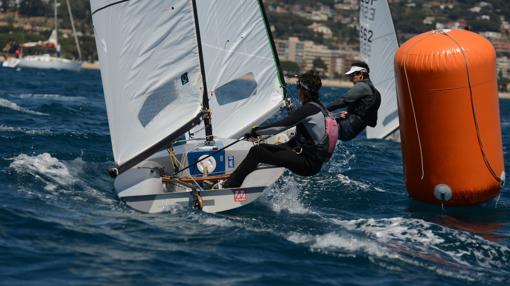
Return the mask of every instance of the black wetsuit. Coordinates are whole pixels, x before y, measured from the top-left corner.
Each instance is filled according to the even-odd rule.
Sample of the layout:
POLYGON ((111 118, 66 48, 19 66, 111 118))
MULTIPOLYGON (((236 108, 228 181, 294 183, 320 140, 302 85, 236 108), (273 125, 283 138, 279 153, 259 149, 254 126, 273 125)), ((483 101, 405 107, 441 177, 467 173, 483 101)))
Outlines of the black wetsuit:
POLYGON ((353 139, 368 126, 375 127, 377 123, 377 113, 381 103, 381 98, 380 94, 369 79, 358 82, 343 96, 335 101, 327 108, 330 112, 340 108, 347 107, 347 118, 337 119, 339 126, 339 139, 344 141, 353 139))
POLYGON ((291 113, 285 118, 279 121, 263 127, 254 128, 251 132, 255 135, 271 135, 276 134, 292 127, 296 125, 296 135, 286 143, 278 145, 266 144, 260 144, 251 148, 247 156, 223 186, 225 188, 239 187, 243 182, 246 176, 255 170, 259 163, 263 163, 286 168, 295 173, 302 176, 310 176, 314 175, 320 171, 323 161, 316 147, 317 137, 322 135, 318 133, 325 133, 324 116, 320 108, 313 104, 304 103, 302 107, 291 113))

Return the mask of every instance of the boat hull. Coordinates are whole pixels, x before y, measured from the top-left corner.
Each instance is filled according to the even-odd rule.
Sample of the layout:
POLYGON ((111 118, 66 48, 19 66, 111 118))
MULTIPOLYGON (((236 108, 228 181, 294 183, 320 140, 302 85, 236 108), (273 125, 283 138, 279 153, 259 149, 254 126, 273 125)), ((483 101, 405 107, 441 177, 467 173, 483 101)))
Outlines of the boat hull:
MULTIPOLYGON (((248 141, 242 141, 218 153, 214 152, 235 141, 231 139, 220 140, 214 147, 198 143, 188 143, 174 148, 175 156, 182 168, 191 162, 191 167, 180 174, 180 178, 188 178, 187 184, 177 180, 173 181, 165 178, 165 174, 175 174, 175 162, 171 159, 167 150, 159 152, 139 164, 116 177, 114 184, 118 197, 130 207, 138 211, 146 213, 158 213, 181 207, 190 208, 197 208, 205 212, 214 213, 221 212, 241 207, 251 203, 261 196, 264 190, 275 182, 284 173, 284 168, 272 166, 261 167, 248 175, 239 188, 223 189, 210 189, 196 182, 208 175, 199 173, 196 162, 197 158, 202 158, 208 154, 206 150, 211 150, 210 154, 214 153, 214 168, 209 175, 227 175, 233 172, 245 158, 249 150, 255 144, 248 141), (197 207, 197 195, 202 203, 197 207), (192 177, 197 181, 189 182, 192 177)), ((279 143, 287 141, 289 137, 287 134, 279 134, 265 141, 269 143, 279 143)), ((287 133, 292 136, 294 129, 287 133)))
POLYGON ((77 72, 81 70, 81 66, 80 63, 66 59, 48 56, 30 56, 25 58, 15 59, 10 59, 3 63, 3 67, 18 68, 45 69, 47 70, 51 69, 58 70, 62 70, 73 71, 77 72))

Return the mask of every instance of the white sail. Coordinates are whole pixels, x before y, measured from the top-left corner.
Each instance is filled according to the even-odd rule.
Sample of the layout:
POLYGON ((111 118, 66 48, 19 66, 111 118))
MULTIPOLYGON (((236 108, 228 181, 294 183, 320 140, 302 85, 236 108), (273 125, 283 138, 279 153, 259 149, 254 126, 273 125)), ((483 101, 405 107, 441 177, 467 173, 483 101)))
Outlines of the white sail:
MULTIPOLYGON (((207 85, 209 93, 209 102, 212 113, 213 134, 220 138, 234 138, 242 135, 253 127, 276 113, 283 104, 283 89, 278 77, 278 71, 269 36, 264 19, 261 5, 258 0, 197 0, 197 6, 207 85)), ((195 135, 202 136, 204 131, 197 128, 195 135)))
POLYGON ((116 164, 123 164, 175 132, 198 116, 202 107, 203 89, 198 49, 198 44, 192 4, 190 0, 178 0, 168 1, 160 0, 138 1, 100 0, 91 0, 97 48, 99 57, 114 156, 116 164))
POLYGON ((360 51, 362 60, 366 62, 370 68, 370 77, 375 86, 381 92, 381 106, 378 112, 378 122, 375 128, 367 127, 367 138, 385 138, 397 129, 399 125, 398 116, 396 91, 394 73, 394 57, 398 47, 398 42, 395 31, 389 6, 387 0, 378 0, 376 1, 360 1, 360 51))

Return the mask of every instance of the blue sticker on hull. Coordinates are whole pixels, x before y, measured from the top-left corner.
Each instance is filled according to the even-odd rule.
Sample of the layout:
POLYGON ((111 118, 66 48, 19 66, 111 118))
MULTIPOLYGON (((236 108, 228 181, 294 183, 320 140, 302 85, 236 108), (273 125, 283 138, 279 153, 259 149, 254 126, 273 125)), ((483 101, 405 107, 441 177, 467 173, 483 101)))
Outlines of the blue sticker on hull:
POLYGON ((234 156, 228 156, 228 168, 234 168, 235 165, 234 156))

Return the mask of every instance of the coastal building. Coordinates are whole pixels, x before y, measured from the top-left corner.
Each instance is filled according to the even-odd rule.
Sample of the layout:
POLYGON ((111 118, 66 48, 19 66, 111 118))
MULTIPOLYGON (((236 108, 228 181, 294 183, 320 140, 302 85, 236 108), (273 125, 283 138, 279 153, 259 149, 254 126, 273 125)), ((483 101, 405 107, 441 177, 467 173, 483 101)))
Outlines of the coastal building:
POLYGON ((287 40, 277 39, 275 41, 277 51, 281 60, 295 62, 300 68, 303 71, 314 69, 320 71, 326 78, 339 78, 345 71, 346 67, 350 65, 351 61, 359 59, 359 53, 355 50, 349 47, 343 47, 338 50, 334 50, 330 49, 326 46, 317 44, 312 41, 302 41, 296 37, 289 37, 287 40))
POLYGON ((506 56, 501 56, 503 57, 498 57, 497 60, 496 58, 498 77, 500 73, 504 79, 505 78, 509 79, 510 77, 510 58, 506 56))
POLYGON ((330 28, 322 24, 320 24, 315 22, 308 26, 308 29, 312 30, 313 32, 321 34, 327 39, 332 38, 333 33, 332 32, 330 28))

